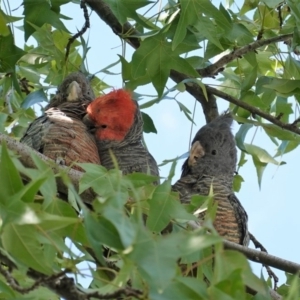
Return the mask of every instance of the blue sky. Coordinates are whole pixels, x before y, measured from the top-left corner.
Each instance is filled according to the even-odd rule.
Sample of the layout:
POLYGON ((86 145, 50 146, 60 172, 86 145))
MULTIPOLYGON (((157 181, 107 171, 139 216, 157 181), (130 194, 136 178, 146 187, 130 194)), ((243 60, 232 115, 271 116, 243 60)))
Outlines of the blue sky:
MULTIPOLYGON (((300 153, 298 149, 282 157, 286 164, 279 167, 269 164, 264 172, 261 191, 258 186, 256 172, 250 156, 247 157, 248 161, 238 172, 245 180, 240 191, 237 195, 248 213, 249 219, 249 231, 266 247, 270 254, 300 263, 298 232, 300 226, 299 185, 298 173, 300 153)), ((185 153, 189 148, 191 124, 180 111, 178 106, 174 100, 164 100, 144 111, 152 117, 159 133, 144 134, 145 140, 150 151, 159 164, 165 159, 170 159, 185 153)), ((88 54, 88 65, 90 73, 95 73, 117 60, 122 53, 122 45, 120 40, 112 31, 96 14, 92 13, 90 20, 92 28, 85 34, 85 38, 89 37, 89 44, 91 48, 88 54)), ((70 21, 65 21, 66 27, 74 33, 82 27, 83 21, 82 12, 78 5, 69 4, 62 6, 62 13, 74 19, 70 21)), ((254 138, 254 131, 248 132, 247 142, 257 145, 265 149, 273 156, 276 152, 276 147, 264 133, 259 129, 254 138)), ((122 81, 121 74, 113 76, 99 72, 98 77, 115 88, 122 88, 122 81)), ((193 129, 192 137, 205 122, 201 107, 197 103, 195 118, 196 125, 193 129)), ((196 101, 187 93, 181 93, 175 98, 183 103, 192 111, 196 101)), ((155 95, 154 89, 150 85, 137 88, 138 93, 155 95)), ((228 102, 218 99, 220 113, 228 107, 228 102)), ((24 40, 21 32, 17 32, 16 41, 17 45, 23 46, 24 40)), ((160 168, 161 177, 168 176, 170 165, 160 168)), ((125 58, 130 61, 133 51, 127 44, 125 58)), ((180 177, 180 169, 183 161, 179 161, 176 170, 174 181, 180 177)), ((260 275, 261 265, 252 263, 255 274, 260 275)), ((10 8, 15 9, 21 4, 21 0, 15 0, 10 8)), ((282 272, 276 271, 282 284, 286 278, 282 272)), ((121 72, 121 64, 113 68, 115 72, 121 72)), ((232 128, 235 133, 240 127, 236 122, 232 128)), ((23 10, 22 6, 13 14, 20 15, 23 10)), ((166 85, 170 88, 176 85, 171 81, 166 85)), ((218 6, 219 1, 212 1, 218 6)), ((211 81, 204 80, 205 84, 211 81)))

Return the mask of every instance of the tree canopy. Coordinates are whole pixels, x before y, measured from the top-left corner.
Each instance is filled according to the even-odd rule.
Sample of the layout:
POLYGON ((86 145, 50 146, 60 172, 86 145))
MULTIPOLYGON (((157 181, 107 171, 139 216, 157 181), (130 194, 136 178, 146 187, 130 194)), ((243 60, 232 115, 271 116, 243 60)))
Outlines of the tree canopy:
MULTIPOLYGON (((247 157, 251 157, 257 173, 258 185, 262 182, 264 170, 268 164, 283 164, 278 158, 297 149, 300 142, 300 121, 298 117, 300 96, 300 66, 298 61, 300 38, 300 4, 295 0, 247 0, 236 3, 231 0, 219 5, 208 0, 149 1, 145 0, 23 0, 23 17, 16 17, 9 1, 2 1, 0 13, 0 137, 2 142, 0 161, 0 214, 1 218, 0 259, 0 299, 151 299, 296 299, 300 298, 299 265, 250 249, 224 241, 213 228, 214 209, 211 204, 211 197, 195 197, 190 205, 181 205, 177 193, 170 191, 176 160, 170 157, 171 169, 169 176, 158 185, 153 185, 153 176, 136 173, 124 176, 118 169, 107 170, 99 165, 80 164, 85 173, 62 167, 18 142, 28 126, 40 113, 41 104, 50 100, 55 89, 69 73, 79 70, 88 75, 86 60, 89 55, 89 42, 83 35, 87 29, 101 32, 101 28, 90 28, 90 14, 93 10, 103 21, 100 26, 110 26, 112 35, 118 35, 123 44, 134 49, 130 60, 121 53, 117 62, 104 68, 101 73, 110 73, 117 64, 120 68, 125 88, 134 91, 141 88, 134 94, 137 100, 143 98, 142 87, 151 84, 157 95, 141 105, 145 133, 155 133, 158 129, 146 109, 175 93, 191 94, 201 106, 206 120, 210 122, 220 114, 217 98, 225 100, 239 126, 235 142, 241 153, 237 168, 243 168, 247 157), (251 269, 247 258, 286 271, 287 282, 274 291, 274 278, 258 278, 251 269), (275 157, 259 145, 245 142, 250 128, 261 128, 265 135, 278 148, 275 157), (61 14, 61 6, 71 4, 83 14, 85 22, 73 36, 64 22, 74 16, 61 14), (209 212, 202 227, 194 228, 193 208, 208 204, 209 212), (23 30, 24 46, 20 48, 16 43, 16 30, 23 30), (170 222, 174 225, 171 234, 160 234, 170 222), (88 288, 82 287, 85 278, 93 278, 88 288), (103 249, 112 252, 108 259, 103 257, 103 249), (93 211, 87 208, 83 202, 93 203, 93 211), (172 88, 165 87, 170 78, 174 83, 172 88), (61 201, 61 194, 68 195, 68 201, 61 201), (143 214, 147 214, 147 221, 144 225, 143 214)), ((111 87, 96 75, 90 80, 95 93, 99 95, 111 87)), ((194 115, 182 101, 176 100, 187 122, 193 122, 194 115)), ((233 189, 238 192, 242 187, 243 176, 236 174, 233 189)), ((105 47, 105 37, 99 37, 99 48, 105 47)))

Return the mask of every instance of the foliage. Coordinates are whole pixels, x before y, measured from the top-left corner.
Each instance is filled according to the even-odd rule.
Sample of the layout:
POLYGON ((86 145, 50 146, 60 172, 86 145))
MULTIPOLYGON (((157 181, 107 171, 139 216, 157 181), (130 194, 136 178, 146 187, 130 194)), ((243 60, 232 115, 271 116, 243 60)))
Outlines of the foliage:
MULTIPOLYGON (((159 186, 153 186, 153 177, 143 174, 122 175, 118 170, 107 170, 100 166, 81 164, 86 172, 81 181, 79 193, 91 187, 98 195, 93 205, 93 211, 87 209, 75 189, 66 178, 65 174, 61 174, 69 188, 69 200, 77 200, 81 211, 78 215, 70 204, 60 200, 52 169, 35 156, 36 170, 23 167, 3 143, 1 150, 0 174, 1 254, 9 258, 16 267, 11 274, 24 289, 17 289, 12 283, 8 285, 4 271, 0 277, 0 299, 58 299, 54 292, 37 284, 26 297, 25 288, 32 287, 35 281, 28 274, 31 269, 48 276, 64 271, 75 274, 77 284, 92 273, 92 281, 86 293, 96 291, 103 296, 129 286, 143 293, 127 297, 146 299, 270 299, 267 282, 253 274, 245 257, 240 253, 222 249, 222 240, 213 229, 211 219, 207 218, 203 228, 196 231, 189 230, 187 223, 195 218, 191 213, 193 204, 186 207, 179 204, 178 195, 171 191, 170 177, 159 186), (256 297, 245 293, 245 285, 258 292, 256 297), (172 221, 173 231, 166 235, 160 234, 172 221), (20 173, 27 175, 32 180, 27 185, 23 183, 20 173), (109 249, 110 255, 106 260, 102 254, 102 248, 109 249), (83 262, 87 269, 83 271, 79 264, 83 262), (144 214, 148 216, 145 227, 143 218, 144 214), (192 272, 198 275, 186 276, 192 272), (115 267, 109 267, 112 261, 115 267)), ((246 157, 251 156, 257 171, 259 185, 265 168, 269 163, 281 165, 276 158, 296 149, 300 142, 299 135, 294 131, 299 127, 295 116, 299 103, 300 66, 297 57, 299 53, 300 6, 297 1, 259 1, 245 0, 237 13, 233 8, 233 1, 227 1, 228 7, 216 7, 210 0, 196 0, 164 1, 159 13, 151 15, 151 5, 159 4, 143 0, 104 0, 121 24, 130 20, 140 44, 129 61, 120 56, 122 75, 126 87, 133 89, 151 83, 157 91, 157 97, 143 104, 142 109, 152 106, 173 91, 184 92, 191 83, 205 89, 199 74, 208 77, 217 76, 220 90, 250 106, 249 111, 231 102, 230 107, 241 126, 236 136, 237 145, 243 154, 238 167, 245 163, 246 157), (246 143, 245 139, 251 127, 261 127, 278 149, 275 158, 258 145, 246 143), (164 88, 172 70, 188 75, 189 79, 174 86, 171 91, 164 88), (252 112, 251 107, 255 107, 273 118, 292 125, 291 130, 283 129, 252 112), (263 46, 248 50, 241 56, 235 56, 235 51, 257 41, 271 40, 263 46), (224 63, 216 57, 232 53, 232 58, 224 63), (216 72, 209 73, 213 65, 216 72), (290 38, 278 39, 289 34, 290 38), (284 40, 286 45, 278 44, 284 40)), ((18 139, 37 114, 33 106, 42 103, 51 97, 52 88, 57 86, 68 73, 79 70, 88 73, 84 61, 89 49, 82 36, 72 44, 68 58, 65 57, 65 48, 71 36, 63 21, 70 17, 60 14, 61 5, 80 1, 60 0, 24 0, 24 17, 18 18, 1 6, 0 15, 0 131, 18 139), (21 21, 25 44, 23 50, 15 45, 13 28, 16 21, 21 21), (36 41, 34 46, 27 42, 31 36, 36 41)), ((287 273, 287 283, 277 291, 288 299, 299 299, 299 280, 287 273)), ((143 111, 145 133, 157 131, 150 116, 143 111)), ((91 83, 97 95, 109 86, 95 76, 91 83)), ((181 110, 190 122, 194 116, 182 103, 176 100, 181 110)), ((234 185, 235 191, 240 189, 243 178, 237 174, 234 185)), ((123 32, 122 38, 127 39, 131 34, 123 32)), ((208 199, 194 199, 198 204, 208 199)), ((112 65, 101 72, 109 72, 112 65)))

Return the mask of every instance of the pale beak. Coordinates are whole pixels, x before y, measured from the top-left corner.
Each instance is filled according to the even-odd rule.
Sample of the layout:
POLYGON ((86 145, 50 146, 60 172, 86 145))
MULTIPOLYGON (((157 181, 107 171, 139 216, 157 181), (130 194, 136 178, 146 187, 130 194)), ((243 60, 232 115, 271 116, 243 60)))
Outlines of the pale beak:
POLYGON ((67 91, 67 101, 74 101, 78 99, 79 99, 80 95, 82 92, 80 87, 77 81, 72 81, 69 85, 67 91))

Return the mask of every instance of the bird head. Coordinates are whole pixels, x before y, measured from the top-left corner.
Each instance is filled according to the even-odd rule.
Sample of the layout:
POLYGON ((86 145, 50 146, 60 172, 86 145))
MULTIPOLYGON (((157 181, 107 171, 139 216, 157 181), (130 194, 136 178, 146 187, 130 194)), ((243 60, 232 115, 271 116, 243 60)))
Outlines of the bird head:
POLYGON ((58 89, 58 93, 62 93, 64 96, 65 100, 70 101, 79 100, 77 99, 93 100, 95 97, 89 81, 85 75, 83 73, 79 72, 75 72, 70 74, 64 79, 64 80, 58 89))
POLYGON ((190 173, 200 175, 218 176, 223 175, 232 177, 235 171, 237 159, 237 154, 235 141, 231 129, 233 119, 231 113, 225 113, 204 126, 198 131, 193 139, 189 157, 188 158, 183 165, 182 170, 182 177, 190 173))
POLYGON ((49 104, 46 108, 47 109, 58 106, 65 102, 82 101, 82 102, 91 101, 95 98, 95 96, 91 87, 89 81, 83 73, 79 72, 75 72, 70 74, 66 77, 58 88, 56 95, 52 98, 49 104))
POLYGON ((119 143, 126 141, 128 142, 141 139, 143 124, 137 103, 133 100, 130 92, 122 89, 118 89, 97 98, 87 106, 87 114, 82 121, 95 132, 96 140, 102 142, 106 141, 119 143))

